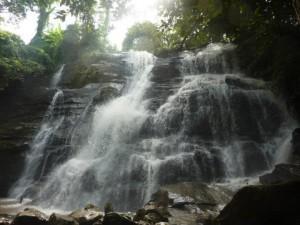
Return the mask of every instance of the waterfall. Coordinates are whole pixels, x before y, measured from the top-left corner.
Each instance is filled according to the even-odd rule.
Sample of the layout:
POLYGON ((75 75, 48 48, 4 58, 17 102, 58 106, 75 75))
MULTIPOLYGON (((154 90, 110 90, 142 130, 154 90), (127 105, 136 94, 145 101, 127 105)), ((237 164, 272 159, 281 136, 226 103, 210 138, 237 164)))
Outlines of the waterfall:
POLYGON ((64 63, 54 75, 51 81, 51 88, 56 88, 59 83, 61 80, 65 65, 64 63))
POLYGON ((47 111, 42 122, 42 124, 31 145, 30 152, 26 156, 25 163, 25 167, 20 179, 14 186, 10 195, 20 197, 27 194, 25 192, 33 191, 34 185, 33 184, 37 182, 41 179, 44 174, 46 160, 45 157, 48 153, 45 151, 46 147, 49 143, 52 137, 61 125, 64 119, 64 115, 61 113, 55 116, 55 106, 59 101, 63 101, 63 93, 61 90, 57 90, 47 111))
MULTIPOLYGON (((220 182, 233 178, 251 176, 271 168, 277 159, 279 146, 288 140, 293 124, 282 104, 272 95, 264 81, 244 77, 236 66, 236 60, 233 53, 234 45, 211 44, 207 48, 192 52, 187 51, 168 59, 160 59, 146 52, 130 52, 126 54, 125 61, 131 75, 126 77, 126 85, 122 90, 121 95, 101 104, 90 104, 94 91, 103 88, 101 85, 92 90, 85 88, 75 92, 81 102, 83 93, 91 93, 75 119, 65 113, 60 127, 58 118, 48 120, 33 141, 33 146, 49 145, 41 133, 63 133, 65 138, 63 145, 68 147, 68 151, 58 152, 68 155, 58 162, 52 160, 46 173, 34 193, 27 194, 41 206, 46 208, 73 209, 91 203, 102 206, 110 201, 117 210, 129 210, 136 209, 149 200, 151 194, 162 185, 189 181, 220 182), (68 126, 67 132, 58 130, 68 126), (82 121, 82 117, 89 118, 82 121)), ((44 166, 38 157, 49 153, 42 148, 33 147, 27 158, 27 166, 13 193, 18 195, 20 188, 31 189, 27 186, 39 180, 34 174, 43 172, 44 166)), ((71 90, 64 90, 65 102, 67 95, 71 90)), ((54 101, 55 109, 60 108, 54 101)), ((62 108, 67 103, 61 103, 62 108)), ((69 113, 75 112, 73 108, 69 113)))

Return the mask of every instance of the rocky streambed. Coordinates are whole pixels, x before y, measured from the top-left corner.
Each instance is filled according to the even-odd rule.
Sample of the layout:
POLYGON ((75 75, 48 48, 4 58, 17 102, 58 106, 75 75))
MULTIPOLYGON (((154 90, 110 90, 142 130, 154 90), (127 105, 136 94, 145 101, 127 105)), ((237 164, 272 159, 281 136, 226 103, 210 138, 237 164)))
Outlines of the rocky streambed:
MULTIPOLYGON (((241 188, 240 190, 235 190, 232 183, 227 186, 215 184, 210 184, 187 182, 165 186, 151 196, 151 200, 140 209, 135 212, 115 212, 111 204, 107 203, 101 207, 89 204, 83 208, 68 212, 41 209, 32 205, 28 199, 22 199, 23 203, 19 203, 17 200, 0 200, 0 225, 150 225, 154 224, 159 225, 218 225, 269 225, 293 225, 300 224, 299 206, 300 193, 299 164, 286 164, 277 166, 275 170, 271 173, 261 177, 260 180, 266 184, 259 183, 241 188), (280 177, 283 179, 271 185, 265 177, 280 177), (283 176, 280 168, 285 168, 285 174, 289 176, 283 176), (295 179, 289 179, 292 175, 295 179)), ((247 179, 240 181, 240 183, 245 184, 251 181, 247 179)))

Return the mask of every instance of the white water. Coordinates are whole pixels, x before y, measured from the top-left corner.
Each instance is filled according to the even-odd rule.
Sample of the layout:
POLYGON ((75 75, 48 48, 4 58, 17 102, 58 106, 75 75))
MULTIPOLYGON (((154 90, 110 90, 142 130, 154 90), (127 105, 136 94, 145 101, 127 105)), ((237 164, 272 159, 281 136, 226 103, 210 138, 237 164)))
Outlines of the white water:
POLYGON ((60 82, 62 78, 63 73, 65 65, 64 63, 54 75, 51 81, 51 83, 50 87, 52 88, 56 88, 60 82))
POLYGON ((147 52, 130 52, 127 60, 133 75, 125 92, 122 96, 111 101, 104 105, 97 106, 93 118, 92 127, 86 144, 80 148, 74 157, 54 170, 49 177, 50 177, 42 191, 40 198, 43 199, 45 195, 50 201, 42 203, 48 207, 53 207, 67 208, 71 205, 77 205, 78 203, 95 202, 101 202, 110 201, 105 196, 112 196, 112 190, 115 197, 118 197, 117 188, 110 185, 121 185, 116 182, 111 183, 114 177, 119 178, 120 174, 126 172, 123 167, 119 166, 115 161, 119 155, 126 154, 128 142, 134 137, 145 120, 147 115, 146 108, 146 104, 142 100, 144 92, 149 86, 149 75, 153 67, 156 58, 147 52), (95 187, 100 195, 95 195, 95 187), (91 176, 87 180, 85 176, 91 176), (90 191, 85 189, 91 189, 90 191))
MULTIPOLYGON (((278 147, 284 142, 288 143, 289 135, 293 127, 285 110, 269 91, 264 89, 263 82, 243 77, 235 67, 234 59, 230 59, 222 52, 231 50, 234 46, 228 45, 213 44, 198 53, 185 52, 179 62, 182 82, 174 86, 166 101, 154 111, 148 110, 148 104, 154 99, 147 99, 146 92, 153 92, 155 85, 162 85, 151 81, 153 67, 157 59, 151 54, 144 52, 130 52, 127 56, 127 64, 132 74, 122 95, 104 104, 96 106, 93 113, 89 131, 83 144, 72 145, 72 153, 64 163, 57 164, 47 176, 33 196, 42 207, 50 209, 58 208, 64 210, 83 206, 89 202, 102 206, 107 202, 112 202, 117 209, 124 210, 133 209, 140 206, 148 200, 153 192, 161 185, 185 181, 199 181, 214 182, 224 179, 238 179, 271 168, 279 155, 278 147), (245 87, 234 86, 227 83, 228 78, 240 80, 245 87)), ((39 157, 45 154, 43 146, 47 144, 48 133, 55 133, 61 117, 55 117, 54 121, 47 119, 33 142, 33 147, 26 160, 27 166, 23 175, 13 191, 14 195, 25 192, 37 180, 33 174, 43 171, 43 164, 39 163, 39 157)), ((76 143, 77 135, 70 140, 76 143)), ((282 147, 283 155, 288 154, 282 147)), ((52 105, 56 104, 55 97, 52 105)), ((51 105, 48 112, 51 114, 51 105)))

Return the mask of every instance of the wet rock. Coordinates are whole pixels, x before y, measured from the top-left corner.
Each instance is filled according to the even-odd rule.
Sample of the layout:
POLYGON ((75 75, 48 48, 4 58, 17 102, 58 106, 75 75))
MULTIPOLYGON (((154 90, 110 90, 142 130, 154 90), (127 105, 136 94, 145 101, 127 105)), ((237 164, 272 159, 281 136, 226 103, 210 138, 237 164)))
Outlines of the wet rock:
POLYGON ((190 212, 183 210, 176 209, 171 207, 170 212, 172 216, 169 219, 169 224, 186 225, 195 225, 199 224, 197 221, 199 217, 199 215, 197 214, 191 214, 190 212))
POLYGON ((143 209, 139 209, 133 219, 133 220, 138 222, 143 221, 151 224, 155 224, 161 222, 167 222, 169 221, 168 217, 171 216, 167 208, 163 207, 157 207, 157 205, 155 204, 150 204, 148 203, 143 209))
POLYGON ((89 205, 85 207, 85 208, 77 210, 71 213, 69 216, 75 219, 79 224, 80 225, 91 225, 102 219, 104 215, 101 211, 100 209, 93 205, 89 205))
POLYGON ((253 79, 249 78, 245 78, 234 76, 226 76, 225 80, 226 84, 235 87, 240 88, 245 90, 249 90, 264 89, 266 88, 265 82, 261 80, 253 79))
POLYGON ((259 181, 260 179, 260 183, 265 184, 275 184, 287 182, 289 181, 300 180, 300 164, 278 164, 280 165, 276 165, 274 170, 271 173, 260 176, 259 181))
POLYGON ((197 164, 201 171, 203 175, 202 176, 203 181, 207 181, 208 182, 212 181, 212 178, 219 178, 224 177, 224 164, 222 161, 221 151, 213 148, 208 151, 210 152, 199 150, 195 151, 193 159, 197 164))
POLYGON ((96 104, 102 104, 116 97, 120 94, 118 89, 113 87, 108 86, 108 87, 101 88, 101 89, 98 95, 96 95, 93 99, 93 103, 96 104))
POLYGON ((164 190, 159 190, 151 196, 151 200, 145 205, 143 209, 139 209, 136 213, 135 218, 134 216, 134 221, 144 221, 151 224, 154 224, 162 222, 169 222, 168 217, 171 216, 168 210, 169 200, 169 195, 168 191, 164 190))
POLYGON ((30 208, 26 208, 23 212, 18 213, 13 221, 12 225, 48 225, 48 219, 47 215, 35 209, 30 208))
POLYGON ((192 198, 188 196, 182 196, 175 193, 169 193, 170 197, 171 200, 172 198, 172 207, 174 208, 183 209, 185 205, 191 205, 195 204, 195 200, 192 198))
POLYGON ((0 103, 6 107, 1 107, 0 114, 0 177, 0 197, 8 197, 8 191, 20 176, 24 168, 24 161, 26 152, 30 149, 29 144, 32 140, 32 136, 36 133, 36 129, 39 125, 45 111, 49 105, 51 93, 45 88, 35 87, 33 82, 30 86, 25 86, 19 87, 7 93, 0 93, 0 103))
POLYGON ((155 209, 151 210, 147 210, 146 216, 145 216, 144 220, 148 222, 156 224, 156 223, 163 222, 167 222, 170 220, 167 217, 163 216, 161 212, 159 210, 155 209))
POLYGON ((11 225, 13 221, 13 218, 10 216, 3 216, 5 215, 1 216, 0 214, 0 225, 11 225))
POLYGON ((156 205, 156 207, 168 207, 169 201, 169 196, 168 191, 164 190, 160 190, 158 191, 152 195, 151 199, 156 205))
POLYGON ((180 76, 180 72, 177 65, 179 61, 178 58, 167 58, 169 59, 158 58, 154 67, 152 71, 153 75, 151 78, 151 81, 158 82, 162 82, 166 80, 169 80, 175 77, 180 76))
POLYGON ((142 208, 143 209, 138 209, 135 216, 134 216, 133 220, 136 221, 140 221, 144 219, 146 215, 147 212, 146 209, 142 208))
POLYGON ((72 217, 67 215, 62 215, 54 213, 54 214, 51 215, 49 219, 49 225, 79 225, 77 221, 72 217))
POLYGON ((299 210, 300 188, 300 181, 291 182, 277 185, 272 185, 250 186, 243 188, 235 195, 230 203, 224 208, 216 219, 215 224, 224 225, 288 225, 299 224, 300 220, 299 210))
POLYGON ((243 152, 244 160, 244 172, 246 176, 250 176, 254 174, 258 171, 263 171, 267 169, 268 169, 268 163, 266 159, 263 151, 256 142, 249 142, 242 143, 241 146, 243 152))
POLYGON ((200 206, 215 206, 221 204, 227 204, 230 200, 233 193, 232 191, 224 187, 216 185, 209 185, 204 183, 198 182, 183 182, 175 184, 163 186, 161 189, 168 191, 170 193, 169 196, 171 202, 171 206, 176 202, 183 204, 185 200, 187 204, 196 204, 200 206))
POLYGON ((130 220, 124 216, 122 216, 116 213, 109 213, 105 215, 103 221, 103 225, 136 225, 136 223, 130 220))

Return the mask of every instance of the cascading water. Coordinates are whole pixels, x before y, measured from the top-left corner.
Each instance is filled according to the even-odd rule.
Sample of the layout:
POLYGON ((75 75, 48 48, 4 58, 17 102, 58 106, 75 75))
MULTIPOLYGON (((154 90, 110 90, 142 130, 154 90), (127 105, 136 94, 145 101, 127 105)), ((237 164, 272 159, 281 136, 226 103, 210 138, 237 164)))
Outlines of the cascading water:
POLYGON ((20 197, 26 195, 26 191, 28 191, 33 187, 33 183, 37 182, 43 177, 45 168, 45 164, 47 160, 47 156, 45 157, 48 153, 45 151, 47 146, 51 140, 51 138, 61 125, 64 119, 64 115, 60 114, 59 116, 55 116, 54 113, 55 106, 58 102, 63 100, 63 92, 59 89, 55 94, 46 114, 43 121, 39 131, 36 135, 31 145, 31 151, 27 154, 26 158, 26 162, 23 174, 22 173, 21 178, 16 184, 12 191, 11 195, 20 197))
POLYGON ((27 194, 25 193, 32 188, 33 184, 38 181, 43 177, 48 155, 49 153, 46 152, 46 147, 51 141, 51 139, 60 126, 61 126, 64 119, 64 114, 62 110, 56 111, 56 104, 63 104, 64 98, 64 94, 62 90, 56 88, 61 79, 62 75, 65 65, 62 65, 59 69, 54 75, 50 83, 50 88, 55 89, 55 93, 46 113, 43 119, 42 124, 31 145, 31 150, 27 155, 25 161, 25 167, 22 175, 20 180, 15 184, 10 195, 19 197, 27 194))
POLYGON ((51 88, 56 88, 57 86, 61 80, 65 65, 64 63, 54 75, 51 81, 51 88))
MULTIPOLYGON (((140 128, 147 117, 146 106, 143 100, 144 91, 150 86, 149 75, 153 67, 155 60, 154 56, 145 52, 135 53, 133 52, 128 54, 127 62, 133 74, 122 96, 119 97, 104 105, 97 107, 93 116, 92 127, 87 141, 78 151, 75 156, 61 166, 57 168, 51 173, 47 182, 40 193, 39 199, 44 200, 46 207, 58 207, 67 208, 71 206, 78 206, 87 202, 91 202, 96 203, 110 201, 131 201, 132 194, 130 188, 131 186, 127 170, 128 164, 134 145, 133 141, 138 135, 140 128)), ((142 195, 136 196, 137 200, 143 199, 142 195)))
MULTIPOLYGON (((65 160, 59 163, 53 162, 50 170, 39 185, 39 190, 31 195, 40 206, 48 208, 72 209, 90 202, 101 206, 110 201, 118 210, 128 210, 138 208, 149 199, 151 194, 161 185, 187 181, 199 181, 210 182, 239 177, 249 176, 270 168, 278 155, 278 147, 288 139, 292 127, 284 108, 274 97, 262 81, 247 78, 237 72, 231 45, 211 44, 205 49, 198 52, 185 52, 170 61, 156 58, 151 54, 143 52, 131 52, 126 55, 126 63, 132 75, 127 78, 127 84, 121 95, 103 104, 97 105, 92 111, 87 134, 78 132, 66 141, 71 150, 65 160)), ((22 180, 29 180, 33 183, 33 178, 26 179, 32 171, 26 169, 14 194, 19 193, 22 180)), ((42 163, 27 159, 28 168, 42 163)), ((75 123, 71 126, 79 132, 82 125, 75 123)), ((39 156, 46 152, 37 150, 39 156)), ((53 123, 50 128, 55 129, 53 123)))

